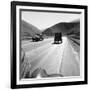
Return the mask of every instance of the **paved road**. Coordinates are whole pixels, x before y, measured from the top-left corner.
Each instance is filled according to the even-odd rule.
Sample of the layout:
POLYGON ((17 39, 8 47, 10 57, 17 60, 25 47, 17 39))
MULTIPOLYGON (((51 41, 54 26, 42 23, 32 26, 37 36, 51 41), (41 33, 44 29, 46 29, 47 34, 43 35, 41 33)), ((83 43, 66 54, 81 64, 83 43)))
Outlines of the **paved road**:
POLYGON ((29 60, 31 64, 31 71, 32 73, 35 69, 40 68, 44 69, 49 74, 63 74, 65 76, 74 76, 79 75, 80 71, 78 70, 80 70, 79 65, 80 67, 79 62, 78 54, 74 51, 74 50, 69 41, 66 37, 63 37, 63 43, 61 44, 53 44, 53 38, 45 39, 43 41, 35 42, 27 41, 23 41, 22 44, 21 43, 23 49, 24 49, 26 56, 29 60))

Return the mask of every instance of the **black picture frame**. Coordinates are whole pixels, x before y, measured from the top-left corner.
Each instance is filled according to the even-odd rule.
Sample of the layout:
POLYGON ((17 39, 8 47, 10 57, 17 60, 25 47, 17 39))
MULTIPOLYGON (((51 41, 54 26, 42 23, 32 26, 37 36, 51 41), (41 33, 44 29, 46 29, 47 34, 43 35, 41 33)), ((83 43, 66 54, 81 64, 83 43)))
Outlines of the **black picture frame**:
POLYGON ((88 67, 87 69, 88 65, 87 62, 88 64, 87 56, 88 54, 87 51, 88 53, 87 49, 88 45, 87 47, 88 43, 87 45, 88 37, 87 39, 88 27, 87 29, 88 25, 88 20, 87 22, 88 14, 88 7, 83 5, 75 5, 63 4, 59 4, 45 3, 29 2, 22 2, 16 1, 12 1, 11 4, 11 87, 12 89, 19 88, 30 88, 34 87, 32 88, 41 87, 48 87, 59 86, 74 85, 78 85, 87 84, 88 82, 88 71, 87 73, 88 67), (73 9, 71 8, 79 10, 78 9, 84 10, 84 37, 85 35, 84 40, 84 67, 85 65, 84 70, 84 80, 82 81, 76 81, 64 82, 60 82, 46 83, 38 84, 40 83, 34 84, 23 84, 17 85, 17 72, 16 68, 17 64, 16 60, 17 54, 16 54, 17 52, 16 47, 17 49, 16 45, 17 43, 16 34, 17 36, 16 27, 16 16, 17 18, 16 14, 16 10, 17 6, 30 6, 37 7, 35 6, 40 7, 44 7, 59 8, 66 8, 73 9))

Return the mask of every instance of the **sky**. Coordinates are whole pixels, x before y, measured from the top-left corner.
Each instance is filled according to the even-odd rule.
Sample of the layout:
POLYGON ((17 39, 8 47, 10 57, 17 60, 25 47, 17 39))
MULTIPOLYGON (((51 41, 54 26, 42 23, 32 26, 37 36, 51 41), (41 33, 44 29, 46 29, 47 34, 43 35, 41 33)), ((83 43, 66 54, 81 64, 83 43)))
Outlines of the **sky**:
POLYGON ((45 12, 38 12, 26 11, 22 11, 21 18, 23 20, 37 27, 38 29, 43 30, 50 27, 51 26, 58 23, 63 22, 69 22, 80 18, 80 14, 76 14, 66 13, 55 13, 49 12, 51 13, 45 12))

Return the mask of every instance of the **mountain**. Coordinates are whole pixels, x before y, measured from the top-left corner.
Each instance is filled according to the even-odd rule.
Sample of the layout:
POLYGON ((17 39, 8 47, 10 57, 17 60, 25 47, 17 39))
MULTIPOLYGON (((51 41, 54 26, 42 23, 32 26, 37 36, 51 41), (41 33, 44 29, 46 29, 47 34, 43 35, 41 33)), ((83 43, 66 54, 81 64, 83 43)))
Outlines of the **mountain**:
POLYGON ((73 33, 80 32, 80 21, 78 19, 77 21, 69 22, 62 22, 54 25, 47 29, 42 32, 44 34, 48 36, 53 36, 54 34, 55 33, 60 32, 64 35, 69 35, 67 34, 73 33))
POLYGON ((21 23, 21 34, 20 32, 21 36, 21 40, 24 39, 28 39, 26 38, 32 37, 36 34, 40 34, 41 32, 38 28, 33 25, 26 22, 27 21, 22 20, 21 23))

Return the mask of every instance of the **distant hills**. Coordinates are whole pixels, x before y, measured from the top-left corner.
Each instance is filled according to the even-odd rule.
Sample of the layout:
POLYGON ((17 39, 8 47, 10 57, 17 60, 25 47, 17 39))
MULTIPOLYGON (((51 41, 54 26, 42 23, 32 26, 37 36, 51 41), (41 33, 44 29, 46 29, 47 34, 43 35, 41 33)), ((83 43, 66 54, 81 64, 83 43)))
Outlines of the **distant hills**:
POLYGON ((21 23, 21 40, 24 39, 26 39, 32 37, 36 34, 42 33, 41 32, 38 28, 33 25, 26 22, 27 21, 22 20, 21 23))
POLYGON ((76 20, 78 21, 68 22, 62 22, 54 25, 43 31, 42 33, 48 36, 53 36, 54 34, 54 33, 58 32, 62 32, 63 35, 68 35, 72 33, 80 32, 80 20, 76 20))

